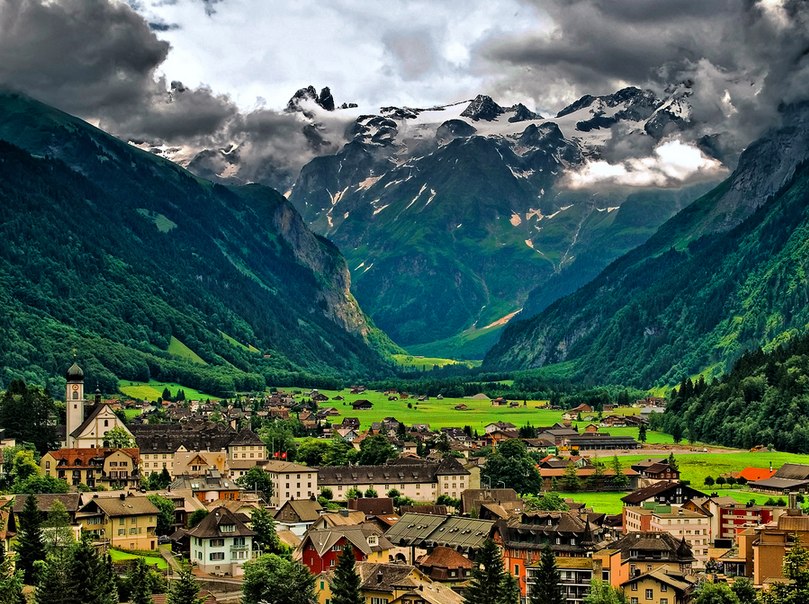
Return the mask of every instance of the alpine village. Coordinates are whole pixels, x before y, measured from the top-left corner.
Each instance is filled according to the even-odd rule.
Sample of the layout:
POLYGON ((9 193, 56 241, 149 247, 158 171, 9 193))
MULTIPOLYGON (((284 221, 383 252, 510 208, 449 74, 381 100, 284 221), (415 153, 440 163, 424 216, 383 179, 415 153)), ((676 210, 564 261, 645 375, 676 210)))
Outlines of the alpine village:
POLYGON ((10 604, 809 604, 809 5, 800 0, 751 0, 744 2, 544 0, 265 2, 261 0, 0 0, 0 601, 10 604))

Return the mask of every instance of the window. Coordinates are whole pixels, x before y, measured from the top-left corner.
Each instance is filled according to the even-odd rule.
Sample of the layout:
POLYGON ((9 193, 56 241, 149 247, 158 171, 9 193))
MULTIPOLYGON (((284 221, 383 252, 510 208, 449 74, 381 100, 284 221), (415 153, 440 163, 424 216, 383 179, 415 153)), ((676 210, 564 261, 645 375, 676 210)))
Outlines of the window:
POLYGON ((667 592, 668 588, 669 587, 665 584, 661 584, 660 588, 661 592, 667 592))
POLYGON ((660 604, 669 604, 668 602, 668 598, 661 598, 660 600, 660 604))
POLYGON ((107 427, 109 426, 109 420, 105 419, 104 422, 104 426, 107 427))
POLYGON ((223 547, 224 545, 224 539, 220 538, 216 538, 218 539, 211 539, 210 544, 211 547, 223 547))
POLYGON ((648 600, 652 600, 654 596, 653 595, 653 589, 646 589, 645 592, 645 598, 648 600))
POLYGON ((636 597, 631 597, 630 600, 630 604, 638 604, 638 598, 636 597))
POLYGON ((632 583, 631 587, 631 591, 638 591, 638 587, 637 583, 632 583))
POLYGON ((209 554, 209 560, 213 561, 220 560, 224 560, 225 555, 224 552, 213 552, 209 554))

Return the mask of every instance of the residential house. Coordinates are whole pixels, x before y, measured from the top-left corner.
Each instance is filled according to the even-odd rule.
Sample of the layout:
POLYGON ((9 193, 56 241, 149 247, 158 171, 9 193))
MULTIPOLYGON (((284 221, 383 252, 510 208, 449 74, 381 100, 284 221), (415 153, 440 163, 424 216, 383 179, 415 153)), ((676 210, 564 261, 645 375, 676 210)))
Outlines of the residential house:
POLYGON ((301 561, 314 575, 332 569, 337 565, 337 561, 344 549, 350 548, 357 562, 388 562, 395 552, 395 547, 379 530, 376 526, 365 524, 349 526, 343 526, 319 529, 310 528, 303 537, 299 550, 301 554, 301 561))
POLYGON ((206 503, 221 500, 239 500, 243 489, 231 479, 223 477, 217 469, 208 469, 203 476, 180 476, 174 479, 169 487, 172 491, 189 489, 199 501, 206 503))
POLYGON ((697 497, 706 497, 705 494, 681 482, 660 482, 649 486, 638 489, 620 499, 627 506, 640 506, 647 502, 668 505, 681 505, 690 499, 697 497))
POLYGON ((371 489, 379 493, 386 493, 392 489, 398 490, 402 496, 409 497, 415 501, 433 502, 442 494, 458 499, 466 488, 479 488, 479 470, 470 471, 463 467, 455 458, 450 457, 436 462, 427 462, 420 460, 397 460, 393 463, 374 466, 337 466, 320 468, 318 478, 320 486, 331 488, 336 499, 344 499, 350 489, 366 490, 371 489))
POLYGON ((263 468, 269 474, 272 481, 273 491, 270 500, 270 505, 279 507, 289 500, 306 500, 317 497, 319 493, 319 473, 322 471, 317 468, 285 461, 270 460, 263 468))
POLYGON ((602 573, 602 580, 607 581, 614 587, 618 588, 631 579, 646 573, 662 569, 684 575, 690 575, 694 559, 691 550, 686 541, 679 540, 665 532, 637 532, 630 533, 593 554, 593 558, 601 563, 602 573))
POLYGON ((158 509, 144 496, 127 495, 122 493, 117 497, 94 497, 76 512, 76 520, 82 524, 83 531, 92 535, 94 539, 111 547, 130 550, 155 550, 157 546, 156 530, 158 509))
POLYGON ((282 528, 286 529, 298 536, 302 536, 307 530, 320 516, 323 511, 323 507, 315 500, 305 499, 300 500, 288 500, 275 512, 274 517, 277 525, 282 528))
POLYGON ((438 546, 449 547, 465 554, 472 555, 478 551, 485 540, 491 536, 495 525, 493 521, 455 516, 442 516, 409 512, 403 514, 397 523, 385 532, 385 536, 395 545, 407 549, 407 562, 414 563, 418 557, 438 546))
POLYGON ((613 450, 636 449, 640 448, 641 444, 634 438, 627 436, 612 436, 607 433, 591 433, 578 434, 567 437, 565 443, 569 448, 581 451, 613 450))
POLYGON ((368 497, 348 500, 348 508, 351 510, 358 510, 363 512, 366 516, 389 515, 394 514, 394 510, 393 499, 389 497, 368 497))
POLYGON ((356 411, 363 410, 368 410, 372 409, 373 405, 371 402, 365 399, 360 399, 351 403, 351 407, 356 411))
POLYGON ((590 580, 593 576, 593 567, 590 559, 603 537, 603 528, 590 522, 588 517, 568 512, 526 512, 506 520, 496 522, 492 538, 503 548, 503 559, 506 570, 518 578, 522 595, 530 595, 530 587, 539 565, 541 554, 545 547, 550 547, 557 559, 557 565, 566 564, 566 574, 563 578, 565 596, 570 601, 581 599, 586 595, 590 580), (585 564, 571 561, 574 557, 586 560, 585 564))
POLYGON ((644 507, 624 507, 625 532, 664 532, 678 539, 683 539, 688 543, 694 557, 693 569, 698 570, 704 570, 708 557, 708 549, 710 545, 710 515, 700 509, 690 509, 682 506, 676 507, 662 505, 648 504, 644 507))
POLYGON ((474 489, 470 488, 463 491, 461 495, 461 512, 465 515, 480 516, 481 509, 483 504, 488 504, 507 505, 510 507, 522 507, 522 501, 515 490, 510 488, 502 489, 474 489))
MULTIPOLYGON (((360 593, 363 602, 370 604, 462 604, 462 597, 444 584, 433 581, 418 569, 410 565, 358 562, 355 569, 360 579, 360 593)), ((331 586, 334 574, 332 570, 316 576, 316 585, 319 589, 318 604, 327 604, 332 601, 331 586)))
POLYGON ((695 580, 688 576, 668 569, 657 569, 632 577, 621 585, 624 594, 629 604, 689 604, 692 600, 695 584, 695 580))
POLYGON ((97 448, 65 448, 49 452, 42 456, 40 466, 45 475, 65 480, 71 486, 85 485, 92 489, 99 487, 111 488, 134 487, 139 486, 140 476, 139 467, 140 461, 139 450, 135 448, 121 449, 97 448))
POLYGON ((639 473, 640 477, 638 485, 640 487, 650 486, 658 482, 665 481, 679 481, 680 477, 680 473, 678 469, 672 466, 666 458, 661 459, 649 459, 632 464, 631 468, 639 473))
POLYGON ((218 507, 212 511, 195 527, 189 530, 191 554, 191 560, 202 572, 213 575, 238 576, 243 575, 243 564, 253 557, 253 539, 256 533, 247 527, 245 523, 225 507, 218 507))
MULTIPOLYGON (((55 502, 59 501, 66 510, 72 524, 76 523, 76 514, 82 504, 80 493, 66 493, 62 494, 35 494, 38 509, 40 513, 45 514, 50 513, 55 502)), ((15 515, 19 516, 24 507, 27 495, 20 494, 14 497, 13 510, 15 515)))
POLYGON ((455 588, 465 585, 471 577, 471 573, 474 565, 470 559, 452 548, 443 546, 437 546, 428 554, 417 559, 416 565, 426 576, 435 581, 441 582, 455 588))

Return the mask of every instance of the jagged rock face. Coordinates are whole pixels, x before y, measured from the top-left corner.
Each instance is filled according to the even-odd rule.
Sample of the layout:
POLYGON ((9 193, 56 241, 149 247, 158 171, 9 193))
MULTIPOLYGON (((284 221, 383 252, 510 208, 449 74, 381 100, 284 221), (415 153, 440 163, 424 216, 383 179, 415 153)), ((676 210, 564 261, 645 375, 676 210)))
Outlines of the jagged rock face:
POLYGON ((335 107, 335 102, 329 87, 324 87, 321 91, 317 99, 318 105, 328 111, 334 111, 335 107))
POLYGON ((519 103, 511 108, 514 112, 514 115, 508 118, 508 121, 512 123, 530 120, 534 120, 542 117, 540 115, 530 110, 524 105, 519 103))
POLYGON ((303 111, 302 104, 305 101, 312 101, 322 108, 328 111, 335 111, 335 102, 329 87, 322 88, 319 95, 314 86, 310 85, 296 91, 287 104, 286 111, 303 111))
POLYGON ((491 121, 503 114, 505 110, 500 106, 490 97, 486 95, 478 95, 461 114, 461 116, 470 118, 476 121, 481 120, 491 121))

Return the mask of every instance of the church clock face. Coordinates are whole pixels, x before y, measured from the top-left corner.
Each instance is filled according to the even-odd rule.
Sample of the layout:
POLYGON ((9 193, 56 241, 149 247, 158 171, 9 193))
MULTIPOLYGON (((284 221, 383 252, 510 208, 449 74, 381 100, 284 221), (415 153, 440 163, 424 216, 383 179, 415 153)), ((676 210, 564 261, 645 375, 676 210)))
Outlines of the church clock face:
POLYGON ((79 386, 77 385, 73 385, 72 388, 72 390, 77 391, 79 388, 79 386))

